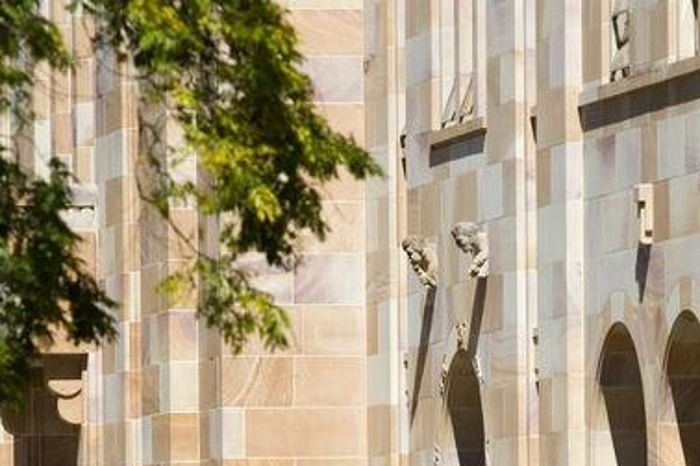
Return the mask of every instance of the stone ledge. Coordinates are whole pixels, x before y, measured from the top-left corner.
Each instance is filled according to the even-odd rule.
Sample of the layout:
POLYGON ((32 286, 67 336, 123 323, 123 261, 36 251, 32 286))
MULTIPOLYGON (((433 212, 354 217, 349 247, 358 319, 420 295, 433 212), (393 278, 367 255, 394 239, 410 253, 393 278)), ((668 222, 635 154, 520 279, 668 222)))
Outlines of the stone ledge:
POLYGON ((650 70, 598 86, 596 89, 582 92, 579 96, 579 106, 585 106, 603 100, 626 94, 648 87, 672 80, 683 75, 691 73, 700 70, 700 55, 679 60, 675 62, 656 66, 650 70))
POLYGON ((448 145, 458 140, 468 139, 486 134, 487 129, 483 118, 478 117, 443 129, 431 131, 430 136, 430 142, 431 148, 434 148, 448 145))
POLYGON ((700 55, 657 68, 645 73, 602 86, 593 92, 580 94, 579 113, 582 128, 584 132, 632 119, 641 116, 700 99, 700 55))

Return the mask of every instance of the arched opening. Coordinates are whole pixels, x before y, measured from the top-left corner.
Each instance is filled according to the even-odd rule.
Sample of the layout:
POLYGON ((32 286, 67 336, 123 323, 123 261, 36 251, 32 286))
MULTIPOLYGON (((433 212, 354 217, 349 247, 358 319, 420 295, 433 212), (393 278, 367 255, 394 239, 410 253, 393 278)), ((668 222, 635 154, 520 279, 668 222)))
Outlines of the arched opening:
POLYGON ((680 437, 686 464, 691 465, 700 465, 700 323, 691 312, 685 311, 677 319, 672 329, 667 348, 667 364, 666 369, 672 393, 680 437))
POLYGON ((613 445, 618 466, 647 466, 646 422, 643 389, 637 354, 631 337, 626 327, 620 323, 616 323, 611 329, 606 338, 601 356, 600 373, 600 385, 606 408, 613 445))
POLYGON ((448 373, 447 405, 459 462, 459 466, 483 466, 485 462, 485 440, 482 408, 479 387, 479 383, 472 364, 472 359, 466 351, 460 350, 454 357, 448 373))

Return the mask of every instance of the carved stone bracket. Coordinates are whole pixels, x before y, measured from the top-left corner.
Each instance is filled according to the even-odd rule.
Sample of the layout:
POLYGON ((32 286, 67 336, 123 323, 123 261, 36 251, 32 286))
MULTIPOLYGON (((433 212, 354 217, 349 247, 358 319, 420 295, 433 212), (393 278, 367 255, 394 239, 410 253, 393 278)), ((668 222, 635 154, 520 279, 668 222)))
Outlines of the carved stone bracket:
POLYGON ((43 357, 44 375, 45 384, 49 392, 56 397, 58 415, 65 421, 71 424, 81 424, 83 419, 83 383, 82 374, 86 366, 87 354, 52 354, 43 357))
POLYGON ((440 397, 444 399, 447 391, 447 382, 449 370, 449 367, 447 355, 443 355, 441 367, 440 379, 438 388, 440 397))
POLYGON ((468 270, 469 276, 483 278, 488 276, 489 272, 489 251, 488 238, 486 233, 480 229, 478 225, 472 222, 460 222, 454 226, 451 232, 454 239, 458 247, 465 253, 469 255, 473 258, 468 270))
POLYGON ((653 243, 654 215, 654 199, 653 185, 649 183, 642 183, 635 186, 635 194, 637 209, 637 216, 639 219, 639 228, 640 226, 639 240, 640 244, 649 245, 653 243))
POLYGON ((437 262, 435 250, 424 238, 413 235, 405 238, 402 242, 402 249, 406 252, 410 264, 421 284, 428 289, 435 289, 437 285, 437 262))

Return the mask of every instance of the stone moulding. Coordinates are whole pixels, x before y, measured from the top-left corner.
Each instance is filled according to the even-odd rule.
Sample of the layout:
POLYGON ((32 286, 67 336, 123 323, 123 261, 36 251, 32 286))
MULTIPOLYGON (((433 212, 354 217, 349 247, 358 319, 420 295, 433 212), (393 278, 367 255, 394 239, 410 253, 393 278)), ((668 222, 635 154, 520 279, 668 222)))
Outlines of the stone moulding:
POLYGON ((408 257, 409 263, 416 274, 421 284, 428 289, 435 289, 437 286, 437 265, 436 254, 433 246, 428 243, 424 238, 414 235, 405 238, 402 242, 402 247, 408 257))
POLYGON ((458 247, 466 254, 472 257, 472 261, 468 269, 468 273, 470 277, 486 278, 489 274, 489 250, 487 234, 476 224, 472 222, 460 222, 454 226, 451 232, 454 239, 458 247))
POLYGON ((453 125, 431 132, 430 137, 430 144, 432 148, 448 145, 458 140, 469 139, 484 135, 487 131, 484 119, 480 117, 475 117, 453 125))
POLYGON ((85 186, 71 186, 72 205, 62 214, 64 219, 72 229, 80 231, 87 230, 92 230, 96 228, 98 219, 97 210, 98 201, 97 199, 96 188, 85 186))
POLYGON ((700 55, 667 64, 658 64, 648 71, 632 75, 628 78, 593 87, 579 94, 579 114, 583 131, 590 131, 664 109, 700 99, 700 55))

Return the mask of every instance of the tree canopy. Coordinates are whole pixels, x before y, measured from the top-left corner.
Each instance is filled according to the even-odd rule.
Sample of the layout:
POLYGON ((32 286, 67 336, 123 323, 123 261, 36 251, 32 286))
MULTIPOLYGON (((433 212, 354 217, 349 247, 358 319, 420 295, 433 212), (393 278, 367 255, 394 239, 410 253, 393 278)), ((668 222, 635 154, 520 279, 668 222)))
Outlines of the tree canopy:
MULTIPOLYGON (((140 183, 142 197, 169 220, 172 205, 191 204, 203 215, 217 218, 220 249, 206 252, 193 245, 193 259, 187 268, 166 278, 161 289, 173 295, 197 287, 199 316, 219 331, 235 351, 240 351, 250 335, 257 335, 271 349, 287 346, 289 321, 285 312, 264 292, 256 288, 238 260, 247 253, 262 253, 271 266, 290 270, 298 262, 298 235, 309 231, 322 241, 330 228, 323 219, 320 187, 346 170, 358 179, 381 174, 380 168, 354 140, 334 132, 314 110, 311 80, 303 73, 297 38, 280 5, 270 0, 75 0, 68 8, 97 17, 94 48, 109 48, 123 61, 129 61, 139 88, 140 108, 162 108, 183 132, 183 142, 173 147, 162 143, 143 146, 140 156, 148 182, 140 183), (183 180, 173 174, 173 168, 195 153, 201 177, 183 180)), ((0 378, 14 374, 19 385, 31 359, 37 352, 37 338, 46 336, 51 326, 64 327, 73 342, 99 342, 114 336, 116 330, 108 309, 115 305, 81 268, 76 249, 78 240, 58 214, 69 206, 68 173, 57 161, 52 162, 49 180, 35 179, 21 172, 9 146, 2 148, 8 155, 0 165, 0 284, 5 295, 0 296, 0 378), (50 287, 36 288, 48 274, 53 278, 50 287)), ((22 122, 31 120, 28 102, 33 79, 32 68, 42 62, 57 70, 69 70, 73 63, 57 27, 39 13, 39 0, 0 0, 0 110, 11 110, 22 122)), ((13 399, 11 393, 0 390, 0 400, 13 399)))

